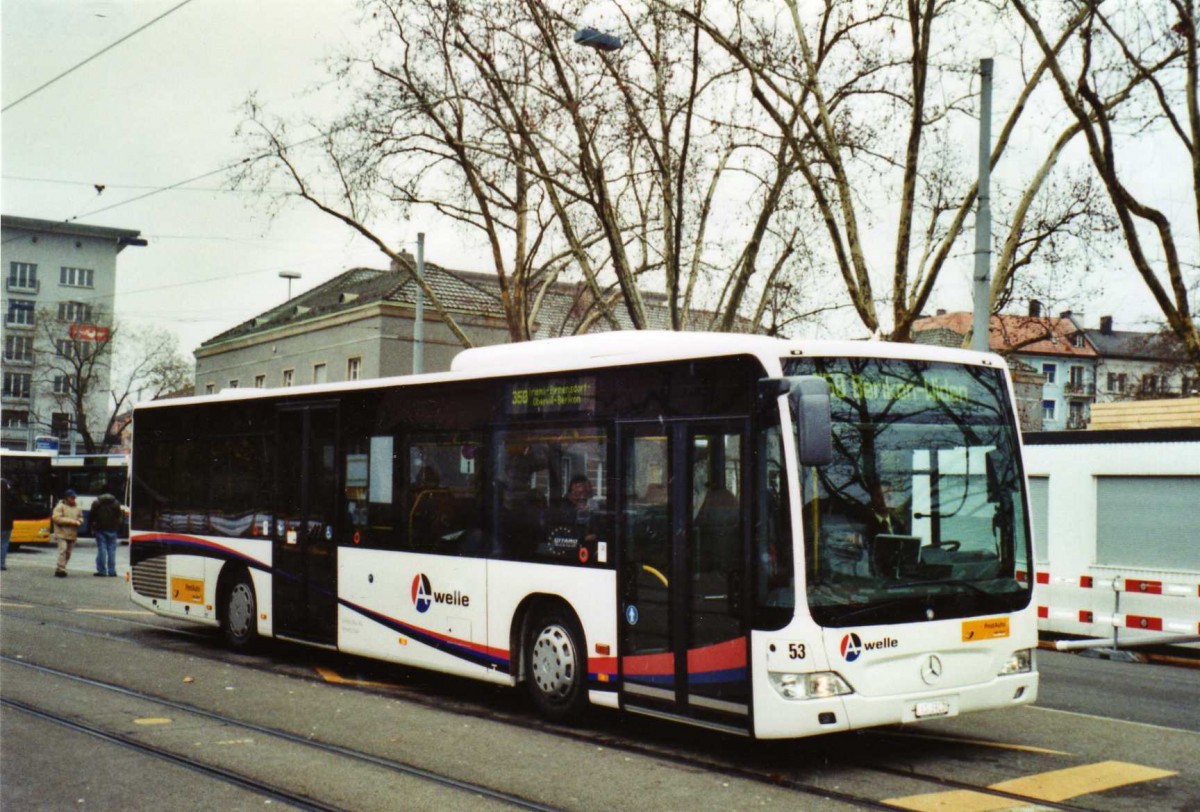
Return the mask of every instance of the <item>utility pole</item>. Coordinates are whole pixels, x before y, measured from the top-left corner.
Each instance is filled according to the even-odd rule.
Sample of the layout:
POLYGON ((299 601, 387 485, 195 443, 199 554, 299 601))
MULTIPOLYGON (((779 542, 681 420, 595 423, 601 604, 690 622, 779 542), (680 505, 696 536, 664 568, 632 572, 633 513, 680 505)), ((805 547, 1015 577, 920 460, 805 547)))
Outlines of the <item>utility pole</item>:
POLYGON ((974 305, 973 331, 971 349, 985 353, 989 347, 991 236, 990 193, 990 163, 991 141, 990 133, 993 59, 980 59, 981 93, 979 148, 978 189, 975 234, 974 305))
POLYGON ((413 374, 421 374, 423 370, 424 318, 424 293, 421 283, 424 278, 424 233, 418 233, 417 245, 416 277, 418 282, 416 295, 415 312, 415 319, 413 329, 413 374))

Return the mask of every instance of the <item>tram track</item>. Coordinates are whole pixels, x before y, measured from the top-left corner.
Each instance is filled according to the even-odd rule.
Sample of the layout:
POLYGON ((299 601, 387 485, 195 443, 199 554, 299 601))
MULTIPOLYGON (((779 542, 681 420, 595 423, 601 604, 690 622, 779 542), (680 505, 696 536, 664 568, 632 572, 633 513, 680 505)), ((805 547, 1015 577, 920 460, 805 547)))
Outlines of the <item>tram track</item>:
POLYGON ((0 706, 25 713, 34 717, 124 748, 140 754, 150 756, 182 767, 205 776, 257 794, 267 799, 282 802, 299 809, 314 812, 345 812, 342 807, 332 806, 231 770, 213 766, 154 745, 139 741, 133 738, 101 729, 47 710, 16 700, 0 696, 0 706))
MULTIPOLYGON (((897 808, 874 797, 832 789, 786 775, 784 771, 753 765, 741 765, 643 743, 604 731, 570 729, 544 722, 539 719, 478 706, 473 702, 455 703, 454 713, 495 723, 534 729, 541 733, 591 745, 599 745, 633 755, 667 761, 682 767, 705 770, 732 778, 788 789, 805 795, 853 804, 861 808, 893 809, 897 808)), ((1013 806, 1028 805, 1070 812, 1089 808, 1009 792, 922 771, 873 761, 835 755, 829 757, 828 765, 855 769, 925 784, 939 791, 965 791, 1013 802, 1013 806)), ((448 709, 444 699, 431 698, 416 690, 399 685, 382 690, 378 686, 346 684, 337 687, 373 694, 383 694, 417 703, 429 708, 448 709)), ((209 638, 200 633, 113 615, 89 614, 118 624, 145 627, 175 635, 209 638)), ((91 679, 95 685, 171 706, 172 701, 91 679)), ((151 648, 156 648, 133 639, 55 623, 67 631, 100 636, 151 648)), ((254 724, 216 714, 209 718, 257 730, 254 724)), ((42 669, 41 665, 0 655, 0 661, 42 669)), ((266 665, 239 661, 238 666, 264 672, 274 671, 266 665)), ((191 653, 218 662, 226 662, 211 651, 199 650, 191 653)), ((212 713, 175 702, 183 712, 212 713)), ((72 610, 49 606, 39 606, 59 612, 73 614, 72 610)), ((65 677, 87 681, 91 678, 60 672, 65 677)), ((306 738, 298 738, 307 745, 326 746, 306 738)), ((260 733, 275 735, 275 728, 261 728, 260 733)), ((525 808, 550 808, 541 806, 526 806, 525 808)))
MULTIPOLYGON (((551 812, 556 808, 490 787, 456 778, 407 763, 238 718, 156 695, 1 654, 0 662, 32 670, 40 674, 77 683, 264 736, 313 749, 324 754, 357 761, 454 790, 500 802, 521 809, 551 812)), ((17 700, 0 697, 0 703, 117 744, 161 758, 307 809, 322 810, 340 809, 226 769, 205 764, 189 757, 115 733, 108 732, 17 700)))

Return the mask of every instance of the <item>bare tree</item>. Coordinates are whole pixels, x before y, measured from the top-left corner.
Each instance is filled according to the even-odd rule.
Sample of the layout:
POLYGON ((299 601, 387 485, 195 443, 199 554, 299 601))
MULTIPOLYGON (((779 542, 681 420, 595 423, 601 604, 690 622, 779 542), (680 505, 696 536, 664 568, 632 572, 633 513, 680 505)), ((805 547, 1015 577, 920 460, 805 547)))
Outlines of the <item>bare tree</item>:
MULTIPOLYGON (((179 354, 177 338, 168 331, 154 328, 127 330, 121 326, 103 327, 81 323, 48 310, 38 314, 39 343, 46 349, 38 354, 34 375, 38 388, 48 393, 56 414, 66 418, 61 426, 53 420, 41 427, 56 432, 73 430, 79 434, 85 453, 100 453, 118 445, 118 440, 109 434, 116 418, 138 401, 157 398, 190 386, 193 366, 179 354)), ((92 312, 90 322, 107 321, 92 312)))
POLYGON ((1062 100, 1086 141, 1088 155, 1114 207, 1129 257, 1196 369, 1200 373, 1200 335, 1188 296, 1198 270, 1192 258, 1200 243, 1200 103, 1198 96, 1197 14, 1195 0, 1172 0, 1156 4, 1102 4, 1093 0, 1079 0, 1066 5, 1072 15, 1083 15, 1084 23, 1073 37, 1069 54, 1052 50, 1047 32, 1056 21, 1024 0, 1011 3, 1042 50, 1062 100), (1192 207, 1181 215, 1169 213, 1151 202, 1156 190, 1136 190, 1131 183, 1133 155, 1149 133, 1160 133, 1172 139, 1188 160, 1192 207), (1106 104, 1116 86, 1137 87, 1137 106, 1123 119, 1106 104))
MULTIPOLYGON (((746 73, 685 19, 653 2, 618 3, 628 41, 618 55, 599 54, 571 43, 584 3, 551 4, 536 0, 502 4, 448 0, 369 0, 364 5, 379 37, 369 58, 348 56, 338 70, 347 94, 358 101, 336 121, 311 123, 312 138, 298 138, 251 99, 243 132, 252 154, 237 182, 264 189, 283 176, 297 196, 365 235, 394 260, 397 254, 370 224, 381 212, 426 207, 482 236, 490 251, 513 341, 530 337, 548 288, 559 281, 578 283, 585 314, 571 329, 586 329, 593 324, 651 326, 644 290, 658 287, 666 292, 666 327, 746 328, 741 313, 763 312, 772 284, 799 275, 797 224, 806 207, 793 182, 792 147, 766 127, 766 118, 748 101, 746 73)), ((471 342, 436 299, 430 299, 465 345, 471 342)))
MULTIPOLYGON (((886 332, 878 304, 890 301, 890 337, 905 341, 961 240, 978 192, 971 175, 946 157, 954 129, 970 121, 976 91, 968 68, 973 62, 963 46, 992 21, 977 22, 981 5, 929 0, 893 0, 867 5, 831 0, 816 8, 785 0, 783 14, 772 4, 733 2, 734 25, 718 15, 707 17, 681 4, 676 11, 695 23, 750 74, 752 94, 788 144, 818 215, 817 225, 825 238, 821 253, 833 260, 860 321, 874 334, 886 332), (874 235, 879 222, 894 226, 894 244, 885 255, 874 235), (885 277, 880 256, 890 265, 890 278, 885 277)), ((997 239, 1002 248, 992 298, 993 313, 1002 303, 1018 272, 1025 272, 1067 241, 1085 244, 1095 230, 1105 229, 1104 212, 1090 200, 1045 193, 1061 153, 1079 131, 1069 127, 1048 148, 1036 171, 1010 197, 1011 210, 997 239)), ((1041 54, 1024 72, 1022 87, 1000 127, 990 158, 994 170, 1008 149, 1049 69, 1049 59, 1041 54)), ((1047 47, 1049 56, 1061 49, 1087 16, 1080 12, 1065 20, 1061 36, 1047 47)), ((1119 104, 1128 96, 1117 93, 1107 104, 1119 104)))

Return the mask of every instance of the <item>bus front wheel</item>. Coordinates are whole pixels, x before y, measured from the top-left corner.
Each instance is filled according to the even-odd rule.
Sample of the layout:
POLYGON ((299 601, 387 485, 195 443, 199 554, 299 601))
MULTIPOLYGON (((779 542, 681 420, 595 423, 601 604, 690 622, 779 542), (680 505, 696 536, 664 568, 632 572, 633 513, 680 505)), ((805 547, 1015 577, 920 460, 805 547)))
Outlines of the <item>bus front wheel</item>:
POLYGON ((544 717, 556 723, 579 718, 588 702, 586 687, 587 659, 582 632, 572 613, 560 607, 553 607, 537 613, 532 624, 525 648, 527 685, 535 706, 544 717))
POLYGON ((247 574, 241 573, 235 577, 224 593, 225 598, 221 618, 221 626, 227 645, 236 650, 248 650, 253 644, 257 636, 256 619, 256 598, 251 580, 247 574))

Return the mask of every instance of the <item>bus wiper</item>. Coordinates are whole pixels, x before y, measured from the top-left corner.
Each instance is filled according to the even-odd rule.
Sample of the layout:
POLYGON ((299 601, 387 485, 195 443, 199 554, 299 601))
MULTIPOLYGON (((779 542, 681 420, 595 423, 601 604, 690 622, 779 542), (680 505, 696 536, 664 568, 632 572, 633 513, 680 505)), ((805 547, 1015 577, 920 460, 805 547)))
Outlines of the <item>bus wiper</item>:
POLYGON ((989 596, 995 594, 984 589, 974 582, 960 579, 942 579, 940 580, 920 580, 900 582, 885 585, 884 588, 890 590, 930 586, 960 586, 965 587, 976 593, 989 596))
POLYGON ((911 598, 893 598, 888 600, 866 604, 838 616, 839 622, 844 622, 852 618, 878 610, 882 610, 900 604, 910 603, 911 598))

